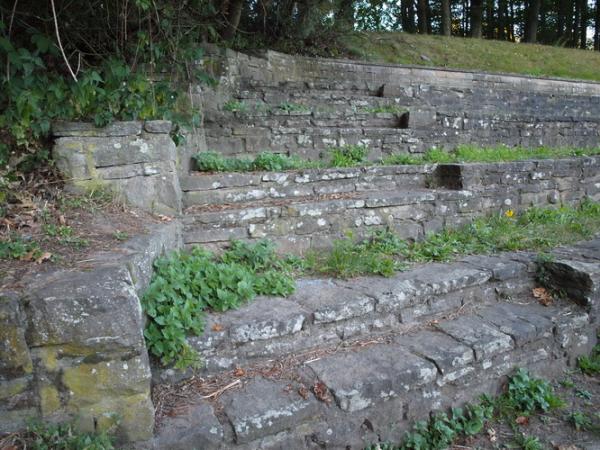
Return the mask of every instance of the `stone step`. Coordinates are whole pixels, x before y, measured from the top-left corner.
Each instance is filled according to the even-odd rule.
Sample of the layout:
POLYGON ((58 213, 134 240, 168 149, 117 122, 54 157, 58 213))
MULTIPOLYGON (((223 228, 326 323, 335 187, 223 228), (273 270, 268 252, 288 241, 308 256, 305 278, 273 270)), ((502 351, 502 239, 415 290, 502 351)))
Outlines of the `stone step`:
MULTIPOLYGON (((533 260, 533 255, 515 253, 494 257, 471 257, 454 263, 444 264, 440 263, 418 266, 389 278, 366 277, 352 280, 306 279, 298 281, 296 293, 286 298, 261 297, 235 311, 207 314, 204 335, 189 338, 188 342, 201 356, 205 363, 204 372, 212 373, 305 351, 321 346, 344 345, 353 340, 393 332, 404 332, 456 311, 477 309, 495 302, 500 298, 521 296, 532 291, 534 275, 529 266, 533 260)), ((175 376, 175 372, 166 369, 161 375, 163 381, 175 376)))
POLYGON ((435 165, 421 165, 417 166, 389 166, 345 168, 307 169, 279 172, 223 173, 210 173, 194 172, 190 175, 181 177, 180 182, 183 193, 184 207, 199 205, 208 205, 250 202, 265 199, 310 198, 329 194, 353 192, 357 193, 373 191, 393 191, 410 187, 414 189, 425 188, 435 169, 435 165))
POLYGON ((331 247, 333 239, 341 238, 350 232, 357 238, 367 237, 375 230, 386 228, 392 229, 400 236, 407 239, 418 239, 428 232, 437 231, 444 227, 454 227, 471 221, 473 217, 480 215, 480 208, 494 210, 501 208, 504 200, 500 197, 476 197, 469 191, 418 189, 407 190, 336 193, 329 195, 278 199, 268 198, 251 202, 205 206, 199 205, 188 209, 183 219, 185 245, 208 244, 227 245, 230 239, 249 240, 267 238, 278 244, 280 251, 300 254, 311 248, 324 248, 331 247))
MULTIPOLYGON (((560 374, 566 366, 565 354, 580 355, 588 351, 595 332, 589 315, 578 306, 563 301, 548 307, 522 297, 515 303, 498 301, 431 322, 427 326, 389 335, 384 339, 369 339, 325 349, 308 356, 299 356, 291 367, 281 359, 264 366, 244 366, 233 372, 234 386, 210 402, 199 398, 191 402, 188 412, 174 412, 161 419, 156 448, 182 449, 200 445, 206 449, 237 449, 314 448, 315 442, 321 448, 361 448, 366 444, 381 441, 399 442, 414 420, 423 419, 431 411, 476 400, 481 393, 495 394, 501 385, 502 376, 510 374, 515 367, 525 367, 532 373, 547 377, 560 374)), ((188 386, 185 393, 189 399, 192 389, 188 386)))

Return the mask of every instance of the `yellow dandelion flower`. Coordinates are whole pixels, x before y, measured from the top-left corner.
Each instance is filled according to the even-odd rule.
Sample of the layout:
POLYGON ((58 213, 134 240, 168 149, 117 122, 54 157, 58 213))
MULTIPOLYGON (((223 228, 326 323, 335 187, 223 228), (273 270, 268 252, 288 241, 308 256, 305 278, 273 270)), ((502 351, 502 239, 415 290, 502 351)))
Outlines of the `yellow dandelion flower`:
POLYGON ((511 218, 514 216, 514 211, 511 209, 508 210, 504 213, 506 217, 511 218))

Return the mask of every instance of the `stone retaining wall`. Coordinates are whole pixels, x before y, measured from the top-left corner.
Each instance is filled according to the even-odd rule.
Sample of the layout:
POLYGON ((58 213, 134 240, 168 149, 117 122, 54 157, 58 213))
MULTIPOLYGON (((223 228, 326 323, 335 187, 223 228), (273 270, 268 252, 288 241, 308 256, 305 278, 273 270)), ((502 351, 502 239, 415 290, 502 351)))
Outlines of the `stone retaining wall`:
POLYGON ((353 61, 297 57, 269 51, 258 57, 210 47, 204 65, 213 70, 222 83, 217 90, 203 90, 196 100, 204 105, 208 149, 231 154, 257 153, 265 150, 297 154, 314 159, 323 158, 327 148, 347 144, 363 144, 370 147, 372 159, 391 152, 420 153, 433 146, 451 148, 459 144, 541 146, 595 147, 600 143, 600 84, 595 83, 449 70, 364 63, 353 61), (408 109, 410 119, 406 122, 399 121, 393 114, 368 112, 392 106, 408 109), (236 111, 223 107, 232 100, 243 104, 244 108, 236 111))
POLYGON ((177 223, 158 226, 147 235, 134 238, 123 245, 118 252, 97 253, 86 269, 42 273, 23 281, 22 292, 0 292, 0 432, 15 431, 24 426, 27 419, 36 418, 51 421, 76 420, 80 428, 87 431, 112 429, 122 441, 145 441, 153 436, 154 410, 150 396, 151 378, 148 354, 143 335, 143 318, 139 297, 151 281, 153 260, 164 252, 180 247, 180 229, 177 223))
POLYGON ((55 138, 53 156, 59 169, 71 187, 80 191, 88 191, 107 186, 119 193, 130 204, 152 212, 167 214, 178 214, 181 210, 181 194, 177 169, 177 150, 169 134, 171 130, 171 123, 167 121, 149 121, 145 123, 139 122, 116 122, 106 127, 98 128, 88 123, 69 122, 55 123, 52 130, 55 138))

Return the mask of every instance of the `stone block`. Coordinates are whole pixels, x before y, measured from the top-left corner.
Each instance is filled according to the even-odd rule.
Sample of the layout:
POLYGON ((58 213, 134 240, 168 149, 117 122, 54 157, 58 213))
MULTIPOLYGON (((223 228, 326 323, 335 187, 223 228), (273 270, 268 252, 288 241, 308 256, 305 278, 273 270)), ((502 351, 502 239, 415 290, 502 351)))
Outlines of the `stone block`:
POLYGON ((464 316, 462 316, 454 320, 441 322, 437 327, 459 341, 473 348, 477 361, 488 359, 497 354, 509 351, 514 347, 510 336, 501 332, 495 328, 482 322, 480 319, 464 316))
POLYGON ((234 428, 236 444, 246 443, 267 436, 276 434, 285 430, 296 428, 301 423, 314 417, 319 411, 319 405, 315 398, 311 396, 305 399, 298 394, 297 387, 290 389, 287 382, 277 382, 257 377, 244 386, 241 391, 228 391, 221 398, 224 408, 224 412, 234 428))
POLYGON ((32 361, 25 335, 27 326, 27 322, 22 310, 21 302, 16 294, 6 293, 0 294, 0 379, 19 377, 32 373, 32 361))
POLYGON ((437 370, 434 364, 409 353, 398 345, 381 345, 357 352, 351 351, 338 353, 308 364, 313 370, 319 379, 330 389, 340 409, 350 412, 359 411, 384 400, 400 396, 418 387, 432 382, 437 377, 437 370))

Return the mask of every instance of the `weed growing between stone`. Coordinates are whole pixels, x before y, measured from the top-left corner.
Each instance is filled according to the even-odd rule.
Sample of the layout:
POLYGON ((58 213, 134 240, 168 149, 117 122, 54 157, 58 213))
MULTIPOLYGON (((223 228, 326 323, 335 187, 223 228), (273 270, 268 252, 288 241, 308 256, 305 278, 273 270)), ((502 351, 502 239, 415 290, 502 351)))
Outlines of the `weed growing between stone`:
POLYGON ((592 376, 600 374, 600 344, 595 346, 590 356, 582 356, 578 358, 577 363, 578 368, 586 375, 592 376))
POLYGON ((104 433, 81 433, 75 430, 74 426, 70 423, 54 424, 33 422, 29 424, 25 431, 18 433, 12 433, 5 437, 0 439, 0 448, 5 449, 18 449, 16 448, 39 450, 114 450, 112 440, 108 434, 104 433))
MULTIPOLYGON (((452 408, 450 413, 440 412, 434 415, 427 421, 420 421, 416 423, 411 431, 407 432, 401 444, 381 443, 369 446, 364 450, 441 450, 449 447, 459 438, 465 438, 476 435, 482 432, 487 423, 493 420, 501 420, 512 425, 521 417, 526 417, 536 413, 545 412, 563 407, 565 403, 555 394, 553 389, 547 381, 533 377, 525 369, 517 369, 514 375, 510 378, 506 392, 495 398, 483 395, 480 404, 473 405, 468 404, 463 408, 452 408)), ((531 450, 541 449, 542 445, 536 437, 523 435, 515 426, 514 444, 519 448, 531 450)))
POLYGON ((278 171, 320 167, 318 162, 316 163, 302 160, 298 157, 266 152, 261 153, 253 159, 245 158, 227 158, 216 152, 203 152, 197 154, 193 157, 195 161, 196 167, 199 171, 214 172, 243 172, 263 170, 264 171, 278 171))
POLYGON ((238 307, 259 295, 287 296, 295 290, 295 284, 286 261, 276 256, 273 245, 267 241, 250 244, 234 241, 229 249, 219 257, 196 246, 189 252, 176 252, 155 262, 155 275, 142 300, 143 309, 150 318, 144 333, 150 351, 166 365, 174 363, 176 367, 181 368, 199 364, 198 356, 187 343, 186 338, 188 334, 200 335, 203 330, 203 310, 224 311, 238 307))
POLYGON ((354 145, 349 145, 330 149, 330 160, 328 164, 322 162, 305 160, 297 156, 290 156, 267 152, 260 153, 255 159, 243 158, 228 158, 217 152, 200 152, 193 157, 196 163, 196 170, 210 172, 236 172, 296 170, 314 168, 336 168, 375 165, 407 165, 440 164, 472 162, 504 162, 528 160, 553 159, 600 155, 600 147, 588 149, 578 148, 559 148, 541 147, 535 148, 511 147, 501 145, 494 147, 479 147, 467 145, 462 145, 451 151, 440 149, 430 149, 424 155, 402 154, 392 154, 374 162, 365 160, 370 150, 366 146, 354 145))
POLYGON ((542 208, 534 207, 512 217, 502 214, 490 217, 474 219, 471 224, 455 229, 447 229, 440 232, 428 235, 421 241, 411 242, 400 239, 391 231, 387 230, 375 232, 368 240, 357 242, 350 236, 334 242, 333 250, 328 253, 312 253, 307 256, 305 268, 308 272, 321 273, 346 278, 364 274, 393 275, 394 271, 402 268, 409 262, 424 262, 449 261, 460 256, 470 254, 487 254, 496 252, 524 250, 543 251, 553 247, 591 238, 596 233, 600 231, 600 204, 592 201, 583 201, 578 207, 542 208))

